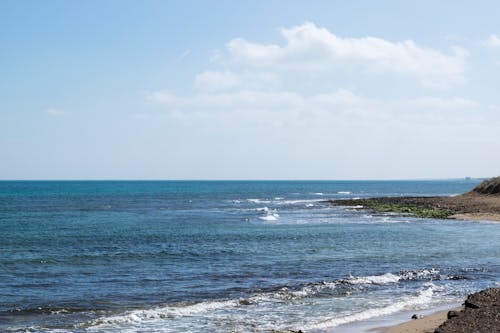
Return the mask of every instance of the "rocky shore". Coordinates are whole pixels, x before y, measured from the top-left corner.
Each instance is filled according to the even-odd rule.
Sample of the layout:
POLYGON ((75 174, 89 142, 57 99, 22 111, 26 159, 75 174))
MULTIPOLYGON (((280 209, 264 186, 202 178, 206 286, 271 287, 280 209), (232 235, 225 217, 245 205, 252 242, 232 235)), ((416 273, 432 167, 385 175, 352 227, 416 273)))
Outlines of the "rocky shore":
POLYGON ((426 316, 413 315, 419 319, 413 319, 407 322, 380 330, 384 333, 500 333, 500 288, 491 288, 469 295, 462 307, 448 311, 442 311, 426 316))
POLYGON ((496 333, 500 332, 500 288, 491 288, 480 292, 469 295, 464 304, 465 308, 461 311, 450 311, 447 316, 448 320, 435 329, 434 333, 496 333))
POLYGON ((485 181, 480 184, 470 192, 461 195, 450 197, 386 197, 362 199, 341 199, 328 201, 336 205, 347 206, 356 209, 369 209, 380 212, 391 212, 411 215, 419 217, 430 218, 446 218, 472 220, 481 220, 500 221, 500 177, 496 177, 485 181))

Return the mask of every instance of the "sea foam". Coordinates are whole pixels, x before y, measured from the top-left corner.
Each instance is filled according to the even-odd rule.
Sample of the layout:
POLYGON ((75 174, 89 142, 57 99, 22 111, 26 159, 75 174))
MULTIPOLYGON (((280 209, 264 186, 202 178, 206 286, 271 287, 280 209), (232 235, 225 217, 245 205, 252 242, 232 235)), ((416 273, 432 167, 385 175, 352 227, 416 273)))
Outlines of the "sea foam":
POLYGON ((433 296, 433 286, 421 291, 415 296, 406 298, 402 300, 383 307, 372 308, 361 312, 350 314, 340 317, 325 320, 319 323, 309 325, 303 328, 305 330, 318 330, 331 329, 335 327, 353 322, 369 319, 385 315, 389 315, 406 309, 410 309, 416 306, 430 303, 433 296))

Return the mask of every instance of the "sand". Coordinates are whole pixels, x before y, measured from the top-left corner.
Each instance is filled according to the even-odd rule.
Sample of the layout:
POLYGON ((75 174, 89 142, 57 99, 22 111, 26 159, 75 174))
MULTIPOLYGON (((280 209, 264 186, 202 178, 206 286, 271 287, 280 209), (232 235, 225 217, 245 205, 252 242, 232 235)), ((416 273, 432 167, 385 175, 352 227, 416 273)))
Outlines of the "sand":
POLYGON ((460 214, 455 214, 450 216, 449 218, 454 219, 460 220, 479 221, 491 221, 500 222, 500 214, 488 213, 458 213, 460 214))
POLYGON ((446 311, 441 311, 431 315, 382 330, 383 333, 495 333, 500 332, 500 288, 490 288, 469 295, 465 301, 463 307, 446 311), (448 311, 453 310, 456 312, 448 319, 448 311))
POLYGON ((450 310, 459 311, 464 308, 460 307, 458 308, 450 309, 442 311, 437 312, 424 317, 420 319, 416 319, 394 326, 387 328, 381 329, 380 332, 385 333, 433 333, 435 329, 447 320, 447 314, 450 310))

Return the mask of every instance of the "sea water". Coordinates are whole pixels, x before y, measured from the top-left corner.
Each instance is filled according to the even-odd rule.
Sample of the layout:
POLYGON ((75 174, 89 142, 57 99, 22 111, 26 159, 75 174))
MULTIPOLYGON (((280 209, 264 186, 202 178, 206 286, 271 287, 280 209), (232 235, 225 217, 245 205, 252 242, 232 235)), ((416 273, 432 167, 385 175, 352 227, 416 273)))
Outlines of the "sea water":
POLYGON ((423 219, 391 214, 383 214, 330 204, 327 199, 381 196, 432 195, 454 195, 468 191, 478 183, 474 180, 448 180, 444 181, 84 181, 0 181, 0 332, 269 332, 300 329, 306 332, 333 332, 342 325, 404 311, 423 310, 444 304, 460 302, 468 293, 500 284, 500 223, 423 219))

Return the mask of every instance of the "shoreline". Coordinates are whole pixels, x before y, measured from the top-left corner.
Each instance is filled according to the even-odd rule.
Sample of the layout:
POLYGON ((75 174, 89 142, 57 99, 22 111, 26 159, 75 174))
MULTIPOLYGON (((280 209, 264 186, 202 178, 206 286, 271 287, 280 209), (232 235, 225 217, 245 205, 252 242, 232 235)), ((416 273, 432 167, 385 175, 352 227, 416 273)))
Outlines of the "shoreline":
POLYGON ((361 333, 422 333, 433 332, 440 325, 445 322, 448 311, 463 309, 458 301, 453 303, 447 303, 433 306, 427 309, 417 310, 405 310, 390 314, 361 321, 345 324, 334 328, 330 333, 350 333, 354 332, 361 333), (413 314, 422 315, 423 318, 415 320, 411 318, 413 314), (425 329, 432 327, 430 331, 425 329))
POLYGON ((432 309, 412 312, 419 316, 423 314, 422 318, 415 319, 411 319, 410 311, 408 311, 373 320, 369 320, 364 322, 353 323, 332 331, 336 333, 363 332, 366 333, 445 333, 468 332, 497 332, 500 326, 500 287, 487 289, 468 295, 462 306, 450 306, 435 307, 432 309), (388 325, 382 325, 374 326, 378 323, 383 323, 388 325), (400 320, 405 316, 404 321, 400 320))
POLYGON ((396 325, 387 327, 382 327, 378 329, 374 332, 383 333, 429 333, 433 332, 448 319, 447 316, 450 311, 454 311, 458 312, 464 310, 463 306, 458 307, 454 307, 444 310, 436 311, 430 314, 418 319, 412 319, 396 325))
POLYGON ((371 210, 384 213, 388 212, 424 218, 449 219, 475 221, 487 221, 500 222, 500 195, 489 195, 474 193, 467 193, 456 196, 414 197, 381 197, 367 198, 345 199, 332 199, 327 201, 335 205, 348 207, 358 210, 371 210))

